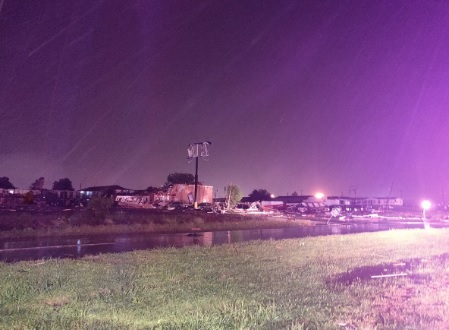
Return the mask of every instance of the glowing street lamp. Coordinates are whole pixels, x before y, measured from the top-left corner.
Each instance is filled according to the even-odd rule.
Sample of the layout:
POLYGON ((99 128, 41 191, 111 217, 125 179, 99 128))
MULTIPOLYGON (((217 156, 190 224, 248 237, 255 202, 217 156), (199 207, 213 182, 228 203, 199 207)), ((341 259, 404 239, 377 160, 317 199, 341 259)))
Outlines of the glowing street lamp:
POLYGON ((324 198, 324 194, 321 192, 317 192, 315 195, 316 198, 319 199, 323 199, 324 198))
POLYGON ((424 200, 421 202, 421 206, 423 210, 422 216, 424 221, 426 218, 426 210, 429 210, 431 207, 431 202, 428 200, 424 200))

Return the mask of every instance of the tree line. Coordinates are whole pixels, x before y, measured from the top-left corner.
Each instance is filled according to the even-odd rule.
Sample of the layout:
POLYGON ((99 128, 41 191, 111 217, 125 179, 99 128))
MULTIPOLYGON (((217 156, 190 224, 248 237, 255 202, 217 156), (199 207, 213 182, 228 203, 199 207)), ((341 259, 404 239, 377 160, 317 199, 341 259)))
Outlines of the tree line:
MULTIPOLYGON (((53 190, 61 190, 74 191, 71 180, 67 178, 63 178, 53 182, 52 189, 53 190)), ((30 191, 31 190, 42 190, 44 185, 45 180, 44 177, 41 177, 37 179, 29 186, 30 191)), ((8 177, 0 177, 0 188, 3 189, 15 189, 17 188, 13 185, 8 177)))
MULTIPOLYGON (((146 190, 150 192, 161 190, 163 188, 167 188, 175 184, 195 184, 195 179, 193 174, 187 173, 172 173, 168 175, 166 182, 161 188, 150 186, 146 190)), ((61 190, 74 191, 74 189, 71 180, 67 178, 63 178, 53 182, 52 189, 50 190, 61 190)), ((30 184, 29 189, 32 190, 40 190, 44 189, 45 177, 40 177, 30 184)), ((16 186, 13 185, 8 177, 0 177, 0 189, 16 189, 16 186)))

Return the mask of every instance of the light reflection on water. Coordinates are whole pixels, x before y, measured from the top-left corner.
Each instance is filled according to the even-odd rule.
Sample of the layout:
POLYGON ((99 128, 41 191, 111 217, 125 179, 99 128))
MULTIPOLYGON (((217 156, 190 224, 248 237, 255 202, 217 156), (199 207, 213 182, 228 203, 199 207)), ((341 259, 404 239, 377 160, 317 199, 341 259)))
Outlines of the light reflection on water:
MULTIPOLYGON (((144 250, 168 247, 175 247, 180 248, 193 245, 208 246, 237 243, 254 240, 274 240, 300 238, 310 236, 334 235, 387 230, 393 228, 385 224, 352 224, 350 225, 323 225, 285 228, 225 231, 164 234, 124 235, 116 236, 101 236, 58 238, 31 238, 12 241, 4 240, 0 241, 0 261, 11 262, 25 260, 35 260, 45 258, 74 258, 105 253, 117 253, 136 250, 144 250)), ((422 224, 403 224, 394 226, 394 228, 423 228, 422 224)))

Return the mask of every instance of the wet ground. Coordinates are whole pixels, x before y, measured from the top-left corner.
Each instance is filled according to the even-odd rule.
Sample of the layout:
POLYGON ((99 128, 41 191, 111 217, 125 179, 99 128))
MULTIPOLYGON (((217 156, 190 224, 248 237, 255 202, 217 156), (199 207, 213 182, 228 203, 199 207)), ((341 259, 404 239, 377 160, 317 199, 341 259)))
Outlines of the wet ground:
POLYGON ((76 237, 47 237, 43 238, 7 239, 0 240, 0 261, 13 262, 24 260, 35 260, 49 258, 78 258, 88 255, 93 255, 105 253, 117 253, 136 250, 144 250, 168 247, 175 247, 180 248, 194 245, 207 246, 236 243, 254 240, 259 240, 297 238, 312 236, 333 235, 380 231, 403 228, 423 228, 423 223, 397 224, 378 224, 369 223, 365 224, 335 224, 275 229, 244 230, 164 234, 127 235, 76 237))
MULTIPOLYGON (((418 273, 418 272, 427 261, 422 259, 407 259, 392 263, 385 263, 377 265, 360 267, 334 277, 333 282, 348 285, 352 284, 354 282, 358 282, 386 278, 408 276, 418 283, 430 279, 430 274, 418 273)), ((449 255, 445 255, 440 258, 446 260, 448 260, 449 255)))
POLYGON ((424 258, 403 259, 392 263, 384 263, 376 265, 358 267, 332 277, 328 279, 327 283, 329 287, 337 291, 344 290, 350 285, 354 283, 362 283, 370 281, 388 281, 397 278, 406 278, 408 285, 404 286, 400 285, 398 290, 391 290, 391 292, 384 293, 385 297, 396 295, 394 301, 399 301, 406 300, 415 295, 416 291, 415 285, 424 285, 429 283, 433 283, 432 288, 438 288, 439 285, 447 286, 449 282, 447 271, 449 263, 449 254, 447 253, 441 255, 424 258))

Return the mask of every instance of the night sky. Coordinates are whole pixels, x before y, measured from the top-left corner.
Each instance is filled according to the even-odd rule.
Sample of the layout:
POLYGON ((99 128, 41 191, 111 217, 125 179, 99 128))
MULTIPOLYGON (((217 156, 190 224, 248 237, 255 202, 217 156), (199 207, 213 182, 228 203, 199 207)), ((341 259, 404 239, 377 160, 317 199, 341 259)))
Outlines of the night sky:
POLYGON ((223 196, 223 187, 230 183, 238 184, 246 195, 256 188, 263 188, 277 195, 323 192, 328 195, 349 195, 349 187, 356 187, 358 196, 401 196, 405 199, 431 198, 440 203, 446 190, 449 198, 449 155, 447 140, 449 133, 449 2, 436 0, 272 1, 219 0, 213 1, 152 1, 148 0, 66 1, 0 0, 0 176, 7 176, 18 188, 27 188, 38 177, 45 176, 47 189, 57 179, 68 177, 75 187, 116 184, 135 189, 162 185, 171 172, 194 172, 194 162, 187 163, 187 147, 191 143, 211 140, 210 157, 199 162, 199 181, 213 186, 219 196, 223 196))

